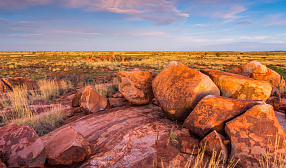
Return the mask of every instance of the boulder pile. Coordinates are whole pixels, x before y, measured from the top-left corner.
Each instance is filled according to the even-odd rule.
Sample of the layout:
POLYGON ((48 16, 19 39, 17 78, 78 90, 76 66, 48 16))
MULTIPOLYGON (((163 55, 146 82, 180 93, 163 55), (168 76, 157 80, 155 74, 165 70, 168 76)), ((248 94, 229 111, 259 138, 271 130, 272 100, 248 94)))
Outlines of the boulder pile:
MULTIPOLYGON (((191 155, 199 155, 203 149, 207 155, 215 155, 215 160, 221 160, 221 163, 233 162, 244 168, 251 167, 262 167, 263 158, 270 162, 275 162, 278 156, 286 157, 286 133, 276 117, 283 114, 277 111, 284 107, 283 99, 280 94, 286 82, 273 71, 258 62, 252 62, 236 67, 229 72, 207 69, 197 71, 173 60, 157 75, 145 71, 137 70, 118 73, 119 91, 109 98, 101 95, 90 85, 70 97, 70 103, 72 107, 88 115, 78 118, 67 124, 41 137, 37 136, 34 130, 26 126, 19 126, 13 123, 6 126, 0 127, 0 167, 41 167, 46 166, 91 167, 151 167, 155 165, 163 167, 172 167, 178 160, 191 166, 196 163, 190 161, 191 155), (171 120, 179 120, 178 123, 171 120)), ((2 90, 10 87, 5 80, 1 80, 0 85, 2 90)), ((176 167, 185 167, 180 164, 176 167)))

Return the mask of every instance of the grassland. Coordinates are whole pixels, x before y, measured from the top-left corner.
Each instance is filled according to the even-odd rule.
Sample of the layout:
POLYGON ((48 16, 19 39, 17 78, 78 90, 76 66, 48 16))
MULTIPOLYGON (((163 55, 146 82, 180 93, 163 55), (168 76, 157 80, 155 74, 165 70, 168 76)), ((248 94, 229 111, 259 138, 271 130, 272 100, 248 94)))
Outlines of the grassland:
POLYGON ((43 79, 68 79, 73 85, 80 82, 89 83, 102 83, 112 79, 110 75, 122 70, 129 70, 136 67, 143 67, 149 71, 158 72, 171 61, 174 60, 182 63, 190 67, 198 69, 209 68, 227 71, 233 67, 254 60, 280 71, 284 73, 286 69, 286 52, 0 52, 0 76, 2 77, 19 77, 18 76, 34 80, 43 79))

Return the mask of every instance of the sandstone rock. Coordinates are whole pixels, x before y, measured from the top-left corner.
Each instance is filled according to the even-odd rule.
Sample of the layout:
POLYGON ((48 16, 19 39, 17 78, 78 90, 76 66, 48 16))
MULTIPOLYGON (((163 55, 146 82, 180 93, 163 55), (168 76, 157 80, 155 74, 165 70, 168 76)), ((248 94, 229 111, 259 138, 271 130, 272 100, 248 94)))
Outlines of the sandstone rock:
POLYGON ((128 103, 128 101, 124 98, 108 98, 109 103, 111 107, 121 107, 128 103))
POLYGON ((272 89, 272 88, 271 84, 265 81, 256 80, 239 75, 221 71, 208 69, 204 69, 200 71, 209 76, 219 88, 221 92, 222 96, 227 97, 246 100, 261 100, 266 101, 270 96, 272 89))
POLYGON ((41 140, 34 130, 27 126, 19 126, 14 123, 12 123, 6 126, 0 127, 0 155, 3 154, 8 167, 43 167, 46 159, 46 153, 44 147, 41 140))
POLYGON ((225 130, 227 134, 231 141, 231 149, 230 158, 239 159, 239 164, 243 167, 260 167, 259 162, 262 156, 270 158, 270 162, 273 162, 275 155, 279 156, 281 153, 285 155, 286 150, 283 144, 286 140, 286 136, 285 132, 280 124, 277 119, 272 106, 266 104, 264 105, 258 105, 254 106, 248 110, 240 116, 227 123, 226 124, 225 130), (280 140, 276 142, 276 138, 280 140))
POLYGON ((198 154, 199 148, 199 141, 196 139, 192 137, 191 136, 188 129, 184 128, 181 131, 181 133, 179 137, 180 147, 181 152, 191 154, 198 154))
POLYGON ((82 95, 82 93, 81 92, 77 92, 76 94, 72 96, 70 102, 71 102, 71 106, 74 107, 79 107, 80 106, 80 102, 79 102, 82 95))
POLYGON ((5 164, 0 160, 0 168, 7 168, 5 164))
POLYGON ((209 134, 205 137, 204 137, 200 143, 200 147, 205 149, 206 153, 210 155, 214 155, 214 151, 215 152, 215 156, 220 156, 221 159, 225 161, 227 161, 228 157, 228 150, 226 146, 223 142, 225 140, 226 140, 224 136, 218 133, 215 130, 209 134))
POLYGON ((88 114, 92 112, 97 112, 103 110, 104 110, 107 105, 107 99, 103 96, 99 94, 95 91, 95 89, 90 86, 87 86, 83 92, 81 97, 80 100, 80 107, 82 111, 86 114, 88 114))
POLYGON ((202 138, 213 130, 215 130, 223 134, 224 130, 225 122, 230 120, 241 114, 253 106, 259 104, 266 104, 262 101, 242 100, 229 98, 218 96, 209 95, 202 99, 186 119, 184 123, 184 127, 189 129, 191 133, 196 135, 202 138))
POLYGON ((148 72, 144 71, 132 71, 128 72, 126 71, 125 71, 118 72, 119 87, 119 91, 123 94, 125 98, 133 104, 140 105, 148 104, 152 99, 153 97, 152 89, 152 85, 151 83, 153 79, 152 74, 148 72))
POLYGON ((144 106, 111 108, 99 113, 93 113, 62 127, 71 127, 82 134, 88 140, 91 145, 92 154, 88 159, 80 163, 74 165, 71 167, 80 167, 84 168, 89 167, 151 167, 157 159, 160 165, 161 159, 169 161, 179 153, 179 150, 175 148, 168 142, 170 129, 176 125, 166 118, 162 117, 163 113, 160 107, 151 104, 144 106))
POLYGON ((209 77, 201 73, 194 69, 189 68, 184 65, 174 61, 172 61, 159 73, 153 81, 152 84, 154 95, 160 105, 163 109, 168 115, 172 119, 177 119, 184 120, 200 100, 207 95, 213 94, 214 95, 219 95, 220 92, 217 86, 213 83, 209 77))
POLYGON ((256 61, 251 61, 251 62, 244 64, 234 68, 235 69, 230 70, 230 72, 235 73, 241 74, 245 76, 250 77, 254 79, 267 81, 272 84, 272 86, 278 89, 281 93, 285 91, 286 91, 286 87, 284 79, 276 72, 268 68, 264 65, 256 61))
POLYGON ((78 132, 72 128, 70 127, 64 127, 66 128, 56 130, 49 133, 41 137, 43 143, 45 147, 47 155, 47 160, 49 164, 54 166, 57 165, 70 165, 76 162, 81 162, 91 154, 91 147, 88 141, 78 132))
POLYGON ((275 111, 279 111, 279 109, 283 106, 283 102, 282 98, 278 97, 271 96, 271 97, 267 99, 266 103, 272 105, 275 111))

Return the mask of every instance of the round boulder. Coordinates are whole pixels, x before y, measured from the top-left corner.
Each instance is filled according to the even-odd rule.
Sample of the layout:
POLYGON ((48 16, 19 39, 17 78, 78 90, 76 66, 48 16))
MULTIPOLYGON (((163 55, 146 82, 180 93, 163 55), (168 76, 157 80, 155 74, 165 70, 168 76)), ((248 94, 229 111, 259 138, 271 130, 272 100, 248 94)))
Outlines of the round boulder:
POLYGON ((184 120, 189 114, 200 100, 207 95, 220 95, 220 92, 218 88, 214 83, 208 76, 203 74, 196 70, 188 67, 182 64, 175 61, 172 61, 156 76, 152 83, 153 92, 155 97, 164 111, 166 112, 168 116, 172 119, 184 120))

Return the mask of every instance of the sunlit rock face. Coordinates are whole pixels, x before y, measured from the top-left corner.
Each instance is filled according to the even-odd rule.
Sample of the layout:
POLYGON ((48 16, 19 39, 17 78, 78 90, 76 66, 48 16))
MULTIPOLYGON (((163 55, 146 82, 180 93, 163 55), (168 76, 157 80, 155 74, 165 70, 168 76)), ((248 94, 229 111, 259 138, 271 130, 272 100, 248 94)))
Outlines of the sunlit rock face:
POLYGON ((153 91, 155 97, 164 111, 168 114, 169 118, 174 119, 184 120, 189 114, 200 100, 207 95, 220 95, 220 92, 218 88, 208 76, 203 74, 196 70, 188 67, 175 61, 172 61, 156 76, 152 83, 153 91))
POLYGON ((227 97, 245 100, 259 100, 266 101, 270 96, 272 89, 272 85, 268 82, 259 80, 255 80, 251 78, 244 77, 244 76, 217 70, 208 69, 204 69, 200 71, 209 76, 213 81, 219 88, 222 96, 227 97))
POLYGON ((226 123, 225 131, 231 141, 231 149, 230 158, 239 159, 239 164, 243 167, 259 167, 259 161, 263 161, 260 159, 263 157, 267 157, 270 162, 274 162, 275 154, 285 154, 285 144, 286 136, 285 132, 280 124, 277 119, 272 106, 265 104, 263 105, 258 105, 254 106, 248 110, 240 116, 226 123))
POLYGON ((136 70, 132 70, 134 71, 124 71, 118 72, 119 90, 127 100, 131 102, 132 104, 141 105, 147 104, 153 99, 152 84, 153 77, 151 73, 144 71, 136 70))

